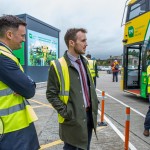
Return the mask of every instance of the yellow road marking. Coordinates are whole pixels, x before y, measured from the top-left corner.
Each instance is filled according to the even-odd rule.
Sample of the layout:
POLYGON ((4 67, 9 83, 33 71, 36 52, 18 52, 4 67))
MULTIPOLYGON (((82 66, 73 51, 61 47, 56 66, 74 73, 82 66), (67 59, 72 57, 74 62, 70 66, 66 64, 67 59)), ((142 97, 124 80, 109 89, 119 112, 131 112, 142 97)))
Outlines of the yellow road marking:
MULTIPOLYGON (((59 140, 55 141, 44 145, 39 146, 42 148, 39 150, 43 150, 50 147, 63 143, 63 141, 59 140)), ((97 127, 97 131, 98 131, 107 127, 109 126, 100 126, 102 127, 97 127)))
POLYGON ((40 104, 47 107, 53 108, 52 105, 43 103, 41 102, 35 101, 37 100, 30 99, 30 101, 32 101, 36 103, 40 104))
POLYGON ((41 147, 40 150, 43 150, 49 147, 50 147, 63 143, 63 141, 59 140, 55 141, 44 145, 39 146, 41 147))

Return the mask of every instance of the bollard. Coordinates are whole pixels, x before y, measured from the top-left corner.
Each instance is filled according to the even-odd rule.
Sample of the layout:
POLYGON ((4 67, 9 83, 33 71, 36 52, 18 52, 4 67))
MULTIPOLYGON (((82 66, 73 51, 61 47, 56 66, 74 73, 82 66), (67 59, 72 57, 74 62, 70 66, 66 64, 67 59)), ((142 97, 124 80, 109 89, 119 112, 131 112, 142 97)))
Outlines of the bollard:
POLYGON ((104 112, 105 100, 104 102, 105 91, 102 91, 102 95, 101 108, 101 113, 100 122, 98 122, 98 126, 107 126, 107 124, 108 123, 104 122, 104 112))
POLYGON ((101 102, 101 122, 104 122, 104 98, 101 102))
POLYGON ((105 92, 106 91, 102 91, 102 98, 104 101, 105 92))
POLYGON ((129 148, 129 135, 130 121, 130 107, 126 107, 126 116, 127 116, 125 124, 125 139, 124 150, 128 150, 129 148))

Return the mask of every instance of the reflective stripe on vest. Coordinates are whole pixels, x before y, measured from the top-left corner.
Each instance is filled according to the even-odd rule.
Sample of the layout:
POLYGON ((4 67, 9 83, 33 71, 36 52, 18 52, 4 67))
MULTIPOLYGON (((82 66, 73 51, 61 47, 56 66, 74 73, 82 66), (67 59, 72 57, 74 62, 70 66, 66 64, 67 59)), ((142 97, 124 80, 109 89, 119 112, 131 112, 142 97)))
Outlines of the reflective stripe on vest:
MULTIPOLYGON (((150 93, 150 82, 148 83, 147 92, 150 93)), ((149 80, 150 80, 150 79, 149 78, 149 80)))
POLYGON ((21 65, 18 60, 6 47, 0 46, 0 55, 2 53, 4 55, 8 57, 14 61, 19 67, 23 72, 24 72, 24 71, 21 65))
POLYGON ((148 80, 147 93, 150 93, 150 64, 147 68, 147 72, 148 80))
POLYGON ((0 96, 6 96, 11 94, 15 92, 9 88, 6 89, 2 90, 0 90, 0 96))
MULTIPOLYGON (((68 102, 69 97, 70 85, 70 78, 67 64, 65 59, 63 58, 65 57, 60 57, 62 58, 57 59, 59 60, 51 61, 51 65, 53 65, 55 69, 60 85, 60 90, 59 97, 61 101, 65 104, 69 103, 68 102)), ((58 121, 59 123, 63 123, 64 122, 64 118, 59 114, 58 115, 58 121)))
MULTIPOLYGON (((60 79, 61 83, 61 87, 60 91, 59 96, 69 96, 69 91, 65 91, 65 89, 70 89, 67 87, 65 87, 65 83, 64 78, 67 73, 68 75, 69 74, 68 69, 66 69, 64 71, 64 66, 67 68, 69 67, 65 66, 68 64, 64 64, 67 62, 64 62, 64 57, 62 61, 61 59, 63 58, 60 58, 60 60, 56 60, 55 63, 58 70, 58 72, 60 79), (63 64, 62 66, 60 65, 63 64), (63 74, 64 72, 65 74, 63 74)), ((69 78, 69 75, 68 76, 69 78)))
POLYGON ((0 109, 0 115, 3 116, 9 115, 18 111, 25 109, 25 108, 26 105, 30 105, 28 101, 26 100, 24 100, 23 103, 17 105, 4 109, 0 109))
MULTIPOLYGON (((29 126, 30 123, 38 119, 34 112, 28 101, 23 97, 14 93, 15 92, 6 85, 6 84, 1 81, 0 82, 0 115, 4 123, 4 133, 7 133, 12 132, 17 130, 22 129, 28 126, 29 126)), ((18 66, 23 73, 23 69, 17 58, 9 51, 6 47, 0 46, 0 55, 3 55, 9 58, 15 62, 18 66)))
POLYGON ((95 63, 97 63, 93 60, 88 60, 89 64, 90 72, 92 77, 95 77, 96 76, 95 67, 95 63))

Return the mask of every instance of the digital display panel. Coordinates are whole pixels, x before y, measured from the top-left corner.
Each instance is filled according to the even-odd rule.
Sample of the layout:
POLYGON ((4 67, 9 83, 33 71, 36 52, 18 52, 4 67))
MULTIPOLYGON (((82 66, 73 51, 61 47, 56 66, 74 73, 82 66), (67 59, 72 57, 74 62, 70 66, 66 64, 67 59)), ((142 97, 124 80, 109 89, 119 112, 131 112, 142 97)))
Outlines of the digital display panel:
POLYGON ((22 46, 21 48, 17 50, 13 50, 13 54, 16 56, 19 61, 21 65, 25 65, 24 51, 24 43, 23 41, 22 46))
POLYGON ((56 60, 58 57, 58 38, 57 38, 47 35, 37 32, 30 30, 28 30, 27 33, 28 38, 27 39, 27 45, 28 51, 27 49, 28 55, 28 66, 49 66, 51 60, 56 60))

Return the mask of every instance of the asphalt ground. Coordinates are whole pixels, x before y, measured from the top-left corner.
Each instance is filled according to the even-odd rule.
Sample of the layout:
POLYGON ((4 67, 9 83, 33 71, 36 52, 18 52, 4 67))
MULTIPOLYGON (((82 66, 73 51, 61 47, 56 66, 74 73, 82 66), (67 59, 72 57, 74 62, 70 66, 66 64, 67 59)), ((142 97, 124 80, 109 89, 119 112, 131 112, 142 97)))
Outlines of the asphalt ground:
MULTIPOLYGON (((42 150, 59 150, 63 149, 63 140, 62 142, 59 138, 59 131, 57 119, 57 113, 55 109, 49 103, 46 98, 45 91, 46 93, 46 84, 44 83, 38 83, 36 92, 35 96, 31 99, 28 101, 30 102, 38 117, 38 121, 35 122, 36 129, 37 131, 38 137, 41 147, 42 150)), ((105 126, 97 127, 97 132, 98 140, 97 140, 95 135, 93 131, 93 134, 91 144, 91 150, 123 150, 124 148, 124 143, 123 141, 110 125, 107 122, 107 126, 105 126)), ((98 122, 101 122, 100 118, 100 114, 96 117, 98 118, 98 122)), ((98 99, 101 101, 101 98, 98 99)), ((105 120, 104 120, 105 122, 107 121, 105 120)))

